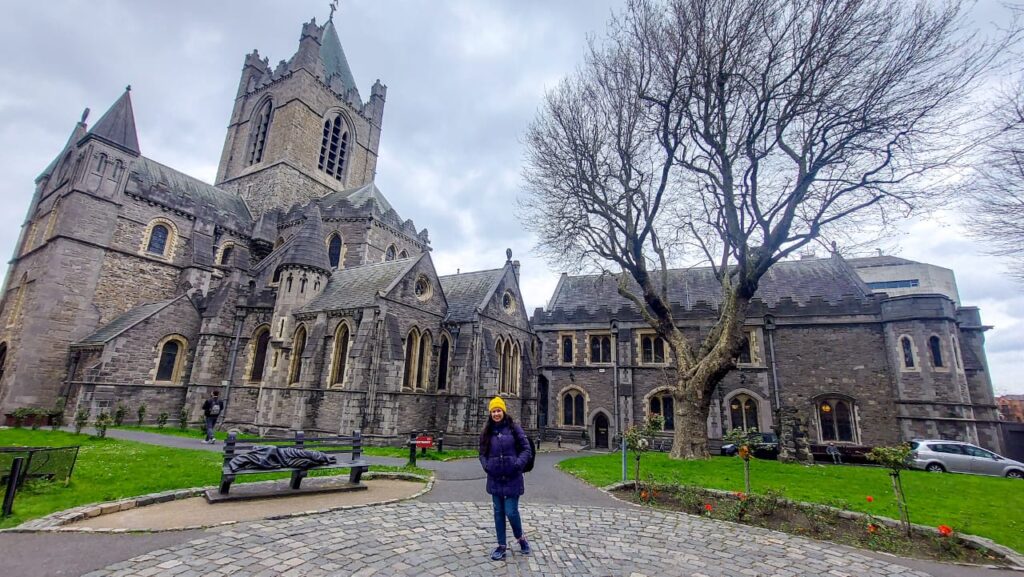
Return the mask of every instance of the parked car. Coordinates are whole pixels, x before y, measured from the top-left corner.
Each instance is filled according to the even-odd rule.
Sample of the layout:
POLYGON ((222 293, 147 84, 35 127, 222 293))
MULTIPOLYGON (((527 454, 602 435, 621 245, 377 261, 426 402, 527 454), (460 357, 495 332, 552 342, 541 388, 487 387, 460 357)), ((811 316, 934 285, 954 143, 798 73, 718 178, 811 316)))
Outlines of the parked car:
POLYGON ((931 472, 954 472, 1001 476, 1019 479, 1024 479, 1024 464, 968 443, 948 440, 915 440, 911 443, 911 467, 931 472))
MULTIPOLYGON (((777 459, 779 452, 778 437, 773 433, 760 433, 761 438, 761 442, 756 445, 753 451, 753 455, 758 458, 765 459, 777 459)), ((725 456, 733 456, 738 454, 738 446, 734 444, 731 443, 722 445, 721 450, 721 454, 725 456)))

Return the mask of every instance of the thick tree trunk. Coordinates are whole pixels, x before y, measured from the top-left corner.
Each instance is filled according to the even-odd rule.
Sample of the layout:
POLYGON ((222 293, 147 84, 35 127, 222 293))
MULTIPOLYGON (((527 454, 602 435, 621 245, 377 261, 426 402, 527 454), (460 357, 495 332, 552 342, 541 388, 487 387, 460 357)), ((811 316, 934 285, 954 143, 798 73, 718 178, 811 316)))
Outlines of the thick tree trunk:
POLYGON ((703 396, 699 399, 697 395, 688 393, 674 395, 675 426, 673 444, 670 454, 671 459, 701 459, 710 457, 707 445, 707 421, 709 406, 709 397, 703 396))

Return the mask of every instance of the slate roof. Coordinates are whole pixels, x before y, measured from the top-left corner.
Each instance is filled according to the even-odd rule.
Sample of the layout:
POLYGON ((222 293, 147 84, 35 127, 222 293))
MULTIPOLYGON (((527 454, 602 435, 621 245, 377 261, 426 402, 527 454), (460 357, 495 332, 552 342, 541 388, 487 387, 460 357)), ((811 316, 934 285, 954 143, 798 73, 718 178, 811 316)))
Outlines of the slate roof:
POLYGON ((853 258, 845 259, 853 268, 867 268, 889 266, 915 264, 919 264, 917 262, 889 255, 884 255, 880 256, 853 258))
MULTIPOLYGON (((816 298, 831 302, 841 301, 844 296, 866 297, 871 291, 841 257, 781 262, 773 266, 762 278, 754 298, 762 300, 767 306, 773 306, 787 296, 800 305, 816 298)), ((574 310, 578 308, 594 311, 606 306, 610 311, 635 308, 632 303, 617 293, 617 275, 599 275, 567 276, 562 279, 549 305, 548 310, 574 310)), ((698 305, 716 307, 721 303, 720 287, 710 267, 674 269, 669 271, 669 300, 688 311, 698 305)))
POLYGON ((134 153, 138 156, 140 152, 133 111, 130 95, 130 85, 121 96, 90 130, 89 135, 95 136, 134 153))
POLYGON ((374 306, 379 292, 388 288, 396 279, 405 274, 423 255, 418 255, 414 257, 338 270, 333 273, 322 293, 297 312, 309 312, 358 308, 374 306))
POLYGON ((113 339, 122 333, 154 315, 179 299, 186 298, 182 295, 173 299, 152 303, 143 304, 122 314, 76 344, 82 345, 87 344, 103 344, 113 339))
POLYGON ((505 268, 478 271, 438 277, 448 304, 448 314, 446 320, 453 322, 467 322, 473 320, 478 307, 482 307, 484 299, 488 296, 493 288, 501 279, 504 274, 505 268))
POLYGON ((324 240, 322 225, 322 217, 319 209, 314 203, 313 210, 308 213, 303 224, 281 256, 278 266, 291 264, 316 268, 330 273, 331 267, 324 240))
POLYGON ((321 198, 321 203, 325 206, 330 206, 342 200, 346 200, 351 205, 356 208, 361 208, 369 202, 374 202, 378 205, 378 209, 381 213, 385 213, 390 210, 394 210, 391 204, 373 182, 367 184, 359 187, 330 193, 321 198))
POLYGON ((203 217, 215 222, 238 228, 241 232, 248 232, 252 228, 253 219, 247 206, 239 195, 223 190, 150 159, 140 156, 132 162, 131 170, 134 178, 142 184, 140 190, 131 191, 161 203, 184 211, 198 217, 203 217))
POLYGON ((320 56, 324 66, 325 75, 329 83, 331 76, 338 76, 347 90, 356 88, 356 84, 336 30, 333 24, 333 20, 328 20, 324 27, 321 41, 320 56))

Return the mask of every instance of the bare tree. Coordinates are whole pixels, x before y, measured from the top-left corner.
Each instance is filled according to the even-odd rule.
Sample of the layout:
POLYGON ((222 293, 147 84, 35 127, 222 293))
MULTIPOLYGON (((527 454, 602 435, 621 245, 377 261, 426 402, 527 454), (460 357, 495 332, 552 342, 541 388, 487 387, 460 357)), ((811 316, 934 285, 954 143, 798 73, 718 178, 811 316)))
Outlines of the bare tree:
POLYGON ((1019 80, 1015 86, 1002 92, 987 125, 994 133, 985 143, 974 165, 973 176, 965 185, 970 202, 970 210, 965 216, 969 229, 973 235, 989 243, 991 255, 1006 257, 1010 265, 1010 275, 1024 282, 1024 80, 1019 80))
POLYGON ((997 46, 957 32, 962 20, 959 4, 908 3, 879 0, 630 0, 624 12, 612 19, 606 40, 591 46, 579 71, 549 92, 527 135, 526 193, 520 202, 520 216, 551 261, 574 269, 595 267, 619 273, 619 291, 670 346, 674 373, 675 436, 671 455, 677 459, 707 456, 706 421, 714 388, 737 361, 748 306, 764 273, 774 264, 809 243, 851 230, 882 226, 928 200, 919 181, 951 160, 970 91, 993 65, 997 46), (668 268, 688 252, 710 264, 721 287, 719 320, 710 330, 685 334, 675 320, 668 296, 668 268))

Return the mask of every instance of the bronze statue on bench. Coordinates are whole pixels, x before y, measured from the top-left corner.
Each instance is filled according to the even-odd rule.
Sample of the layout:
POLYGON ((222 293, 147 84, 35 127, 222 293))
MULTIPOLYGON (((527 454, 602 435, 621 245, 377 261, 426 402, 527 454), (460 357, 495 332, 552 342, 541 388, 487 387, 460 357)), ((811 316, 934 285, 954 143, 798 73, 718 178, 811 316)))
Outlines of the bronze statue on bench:
POLYGON ((349 482, 353 485, 358 485, 364 472, 368 470, 369 463, 362 459, 362 441, 361 432, 357 430, 350 436, 314 437, 307 438, 303 431, 296 431, 294 439, 276 438, 249 438, 238 440, 238 432, 230 432, 224 447, 224 456, 219 493, 226 496, 237 475, 285 471, 291 471, 290 489, 298 490, 309 470, 340 468, 350 468, 349 482))

